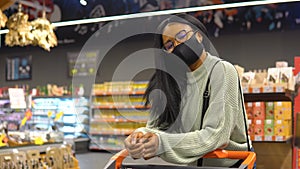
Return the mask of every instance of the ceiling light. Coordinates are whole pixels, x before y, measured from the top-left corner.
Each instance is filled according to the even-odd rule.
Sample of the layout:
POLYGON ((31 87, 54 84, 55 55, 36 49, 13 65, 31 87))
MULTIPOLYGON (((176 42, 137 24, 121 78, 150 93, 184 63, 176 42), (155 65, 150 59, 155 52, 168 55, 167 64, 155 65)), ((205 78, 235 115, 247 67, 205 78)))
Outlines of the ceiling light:
POLYGON ((88 5, 87 4, 87 1, 83 0, 80 0, 80 4, 84 6, 88 5))

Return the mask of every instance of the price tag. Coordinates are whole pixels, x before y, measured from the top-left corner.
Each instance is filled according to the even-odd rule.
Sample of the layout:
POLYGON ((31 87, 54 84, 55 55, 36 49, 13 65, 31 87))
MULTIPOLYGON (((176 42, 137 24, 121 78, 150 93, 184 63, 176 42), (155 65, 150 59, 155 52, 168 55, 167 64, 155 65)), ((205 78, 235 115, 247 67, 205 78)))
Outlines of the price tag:
POLYGON ((52 111, 48 111, 47 116, 48 114, 49 119, 52 115, 54 113, 52 111))
POLYGON ((54 120, 54 121, 58 121, 63 115, 65 113, 61 112, 58 112, 60 113, 56 114, 56 116, 54 120))
POLYGON ((247 86, 243 86, 243 93, 249 93, 249 87, 247 86))
POLYGON ((7 146, 7 139, 6 134, 1 134, 0 137, 0 147, 7 146))
POLYGON ((9 93, 10 105, 12 109, 22 109, 26 108, 26 104, 24 90, 20 88, 9 88, 8 91, 9 93))
POLYGON ((276 136, 275 139, 275 141, 283 141, 283 136, 276 136))
POLYGON ((24 117, 22 120, 20 125, 21 127, 25 125, 28 119, 26 118, 28 117, 24 117))
POLYGON ((34 143, 37 145, 41 145, 45 143, 44 142, 42 138, 40 137, 38 137, 34 139, 34 143))
POLYGON ((284 92, 285 90, 283 86, 276 86, 276 92, 281 93, 279 92, 284 92))
POLYGON ((263 136, 255 135, 255 141, 262 141, 263 140, 262 137, 263 136))
POLYGON ((266 93, 273 93, 274 91, 273 92, 273 87, 271 86, 264 86, 263 88, 263 92, 266 93))
POLYGON ((252 93, 260 93, 260 88, 259 87, 255 87, 252 89, 252 93))
POLYGON ((265 141, 272 141, 272 136, 265 136, 265 141))

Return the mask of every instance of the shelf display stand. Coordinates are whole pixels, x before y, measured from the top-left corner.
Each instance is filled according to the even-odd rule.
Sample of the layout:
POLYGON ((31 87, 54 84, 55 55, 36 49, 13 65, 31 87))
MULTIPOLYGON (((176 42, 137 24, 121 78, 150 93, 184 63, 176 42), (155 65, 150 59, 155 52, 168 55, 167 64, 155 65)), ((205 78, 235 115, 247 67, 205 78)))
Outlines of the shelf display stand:
POLYGON ((291 91, 283 91, 285 92, 269 93, 244 93, 244 97, 248 118, 251 121, 249 129, 249 134, 253 143, 253 146, 257 155, 257 168, 291 168, 293 153, 292 151, 293 147, 292 141, 293 135, 292 129, 293 111, 293 96, 291 91))
POLYGON ((90 150, 97 150, 118 151, 124 148, 123 142, 126 137, 133 131, 137 128, 145 126, 149 115, 148 111, 149 107, 144 107, 144 102, 143 95, 147 86, 147 82, 109 82, 111 83, 96 84, 94 85, 92 94, 91 99, 90 129, 91 140, 90 145, 90 150))

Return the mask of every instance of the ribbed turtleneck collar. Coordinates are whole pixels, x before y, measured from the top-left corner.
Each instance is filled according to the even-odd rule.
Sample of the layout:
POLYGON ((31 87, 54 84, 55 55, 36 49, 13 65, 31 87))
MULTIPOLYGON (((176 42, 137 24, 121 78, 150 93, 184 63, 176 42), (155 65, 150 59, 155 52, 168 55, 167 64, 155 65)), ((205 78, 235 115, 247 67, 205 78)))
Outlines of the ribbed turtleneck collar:
POLYGON ((201 65, 196 69, 194 71, 190 72, 187 73, 187 82, 188 84, 192 84, 198 82, 199 80, 205 78, 207 74, 214 62, 220 58, 217 58, 217 57, 210 55, 212 54, 207 53, 207 56, 201 65))

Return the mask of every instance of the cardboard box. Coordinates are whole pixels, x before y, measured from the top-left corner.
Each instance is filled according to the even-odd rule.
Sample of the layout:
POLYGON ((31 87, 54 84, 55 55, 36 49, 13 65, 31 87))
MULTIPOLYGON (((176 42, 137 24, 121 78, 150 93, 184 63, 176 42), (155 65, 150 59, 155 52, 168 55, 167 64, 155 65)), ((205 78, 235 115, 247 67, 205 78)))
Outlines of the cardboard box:
POLYGON ((273 136, 274 134, 274 120, 273 120, 268 119, 264 121, 264 135, 267 136, 273 136))
POLYGON ((248 120, 248 125, 249 123, 248 129, 248 133, 250 136, 254 136, 254 132, 255 126, 252 120, 248 120))
POLYGON ((253 119, 253 103, 251 102, 247 102, 246 104, 245 102, 245 107, 248 119, 253 119))
POLYGON ((265 102, 266 114, 266 119, 269 119, 274 120, 274 102, 265 102))
POLYGON ((265 102, 254 102, 253 107, 253 119, 258 120, 265 120, 265 102))
POLYGON ((291 136, 291 120, 275 120, 274 128, 275 134, 274 132, 275 136, 291 136))
POLYGON ((274 119, 277 120, 290 120, 292 115, 292 106, 291 102, 275 102, 274 107, 274 119))
POLYGON ((283 102, 283 107, 284 107, 283 111, 283 115, 285 120, 291 120, 292 118, 292 103, 290 102, 283 102))
POLYGON ((254 120, 255 125, 254 128, 254 134, 257 136, 264 136, 264 120, 257 119, 259 120, 254 120))

